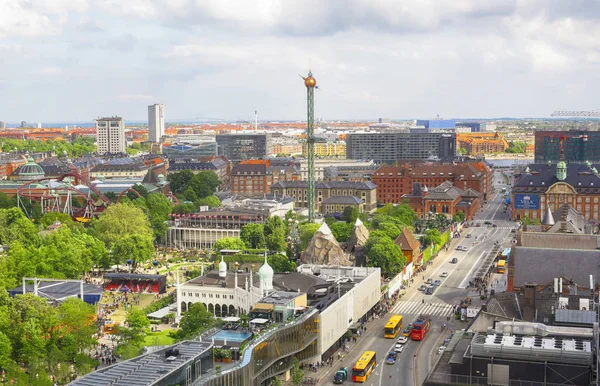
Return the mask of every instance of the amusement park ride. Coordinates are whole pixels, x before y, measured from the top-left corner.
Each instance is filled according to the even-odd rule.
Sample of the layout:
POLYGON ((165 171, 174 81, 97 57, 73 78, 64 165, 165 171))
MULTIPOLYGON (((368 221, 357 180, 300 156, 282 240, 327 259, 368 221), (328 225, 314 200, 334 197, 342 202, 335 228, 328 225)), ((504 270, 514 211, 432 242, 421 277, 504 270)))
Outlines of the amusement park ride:
MULTIPOLYGON (((17 205, 25 212, 28 217, 32 219, 31 206, 27 202, 35 202, 40 204, 42 214, 53 212, 66 213, 75 220, 81 222, 88 222, 91 218, 99 215, 113 202, 108 198, 91 182, 75 170, 57 177, 46 177, 24 182, 17 190, 17 205)), ((120 193, 115 203, 119 203, 124 195, 131 193, 138 197, 142 197, 139 192, 131 187, 120 193)), ((170 192, 165 194, 174 205, 178 204, 178 199, 170 192)))

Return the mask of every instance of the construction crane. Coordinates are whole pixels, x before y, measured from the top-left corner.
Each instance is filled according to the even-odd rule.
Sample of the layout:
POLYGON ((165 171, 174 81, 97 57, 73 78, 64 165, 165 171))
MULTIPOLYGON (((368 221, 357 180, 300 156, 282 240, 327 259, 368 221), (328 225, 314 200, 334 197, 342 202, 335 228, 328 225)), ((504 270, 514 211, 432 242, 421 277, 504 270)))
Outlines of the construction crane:
POLYGON ((590 111, 554 111, 551 115, 551 117, 600 117, 600 110, 594 110, 590 111))

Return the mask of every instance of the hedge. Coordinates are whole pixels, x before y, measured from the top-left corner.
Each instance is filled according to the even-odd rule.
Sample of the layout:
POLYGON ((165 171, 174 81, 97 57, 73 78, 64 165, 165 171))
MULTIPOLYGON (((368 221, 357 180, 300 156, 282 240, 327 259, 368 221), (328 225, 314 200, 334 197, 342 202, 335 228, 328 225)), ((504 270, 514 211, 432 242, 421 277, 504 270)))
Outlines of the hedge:
POLYGON ((154 302, 150 304, 143 309, 143 311, 146 315, 153 312, 157 311, 174 303, 174 294, 171 294, 154 302))

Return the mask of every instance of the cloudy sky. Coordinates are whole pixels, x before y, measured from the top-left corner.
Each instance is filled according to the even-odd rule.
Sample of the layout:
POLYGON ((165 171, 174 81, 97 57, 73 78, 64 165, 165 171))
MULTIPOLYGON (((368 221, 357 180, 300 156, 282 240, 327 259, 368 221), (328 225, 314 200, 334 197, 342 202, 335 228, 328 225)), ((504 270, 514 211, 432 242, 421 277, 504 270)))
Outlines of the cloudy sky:
POLYGON ((420 118, 443 117, 543 117, 558 109, 600 109, 600 83, 600 2, 593 0, 325 0, 1 0, 0 13, 0 120, 40 122, 90 121, 98 116, 120 114, 128 120, 146 120, 148 103, 164 103, 166 119, 220 118, 229 120, 251 119, 256 108, 260 119, 302 119, 305 115, 305 89, 299 76, 311 67, 321 89, 316 93, 316 116, 328 119, 420 118))

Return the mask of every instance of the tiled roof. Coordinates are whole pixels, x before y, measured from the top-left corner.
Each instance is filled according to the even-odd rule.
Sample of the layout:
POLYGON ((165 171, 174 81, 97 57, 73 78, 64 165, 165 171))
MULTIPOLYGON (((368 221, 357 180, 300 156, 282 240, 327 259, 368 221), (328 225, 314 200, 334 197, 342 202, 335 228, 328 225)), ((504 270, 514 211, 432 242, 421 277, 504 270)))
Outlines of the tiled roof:
POLYGON ((253 175, 251 174, 258 175, 263 175, 267 174, 267 166, 264 164, 238 164, 232 168, 231 174, 234 175, 246 174, 253 175))
POLYGON ((437 187, 430 190, 428 194, 425 198, 427 200, 453 200, 457 198, 462 195, 462 190, 453 186, 451 182, 446 181, 437 187))
MULTIPOLYGON (((315 186, 316 189, 348 189, 365 190, 369 190, 376 189, 376 185, 371 182, 364 182, 342 181, 332 181, 328 182, 317 182, 315 186)), ((274 184, 270 188, 307 188, 309 182, 305 181, 281 181, 274 184)))
POLYGON ((355 205, 359 205, 365 202, 361 199, 354 196, 331 196, 324 200, 323 201, 324 204, 336 204, 355 205))
MULTIPOLYGON (((556 164, 549 165, 547 164, 529 164, 530 172, 523 175, 515 184, 512 192, 526 192, 534 188, 538 188, 542 191, 546 191, 550 186, 560 181, 556 176, 556 164)), ((567 178, 563 182, 568 184, 577 190, 584 188, 591 188, 600 189, 600 177, 593 173, 592 169, 584 164, 567 164, 567 178)), ((600 165, 594 165, 597 170, 600 165)))
POLYGON ((407 227, 403 227, 401 232, 395 241, 396 245, 400 246, 401 250, 409 250, 413 251, 420 247, 420 243, 416 239, 407 227))
POLYGON ((520 235, 520 246, 526 247, 537 248, 570 249, 594 250, 600 248, 600 235, 583 234, 579 235, 560 233, 534 232, 522 232, 520 235))
POLYGON ((149 168, 142 163, 138 163, 136 164, 102 164, 94 166, 90 171, 98 173, 99 172, 104 172, 127 171, 143 171, 149 168))

